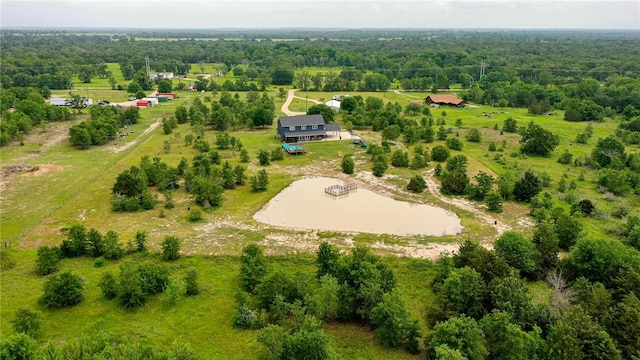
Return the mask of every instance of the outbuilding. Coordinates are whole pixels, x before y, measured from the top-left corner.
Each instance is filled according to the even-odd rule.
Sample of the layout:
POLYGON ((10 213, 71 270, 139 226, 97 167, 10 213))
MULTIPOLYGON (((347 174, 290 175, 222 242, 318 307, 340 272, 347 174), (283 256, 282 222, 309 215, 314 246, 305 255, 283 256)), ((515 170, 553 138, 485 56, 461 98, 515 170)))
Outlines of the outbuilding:
POLYGON ((454 94, 444 94, 442 95, 430 95, 425 98, 425 102, 430 106, 438 105, 439 106, 461 107, 465 107, 467 105, 466 101, 460 99, 454 94))

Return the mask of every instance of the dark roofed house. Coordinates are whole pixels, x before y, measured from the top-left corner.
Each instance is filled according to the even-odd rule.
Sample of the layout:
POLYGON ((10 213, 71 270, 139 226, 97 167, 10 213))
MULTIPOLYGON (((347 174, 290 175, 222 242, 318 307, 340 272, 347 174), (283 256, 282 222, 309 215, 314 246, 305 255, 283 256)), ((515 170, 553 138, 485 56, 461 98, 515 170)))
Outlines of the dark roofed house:
POLYGON ((436 105, 441 106, 464 107, 468 104, 464 100, 460 99, 454 94, 444 94, 442 95, 431 95, 426 97, 425 101, 428 105, 432 106, 436 105))
POLYGON ((320 140, 326 137, 325 122, 321 114, 315 114, 312 115, 280 117, 277 122, 277 135, 280 140, 289 143, 314 140, 320 140))

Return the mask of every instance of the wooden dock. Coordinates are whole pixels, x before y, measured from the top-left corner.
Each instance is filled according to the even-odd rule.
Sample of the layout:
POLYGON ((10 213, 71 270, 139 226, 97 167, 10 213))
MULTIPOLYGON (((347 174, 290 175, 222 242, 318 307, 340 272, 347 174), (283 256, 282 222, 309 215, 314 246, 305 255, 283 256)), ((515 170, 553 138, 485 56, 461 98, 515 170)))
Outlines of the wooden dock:
POLYGON ((351 193, 357 191, 357 185, 355 184, 347 184, 345 185, 336 185, 330 186, 325 188, 325 193, 330 195, 333 196, 338 197, 350 194, 351 193))

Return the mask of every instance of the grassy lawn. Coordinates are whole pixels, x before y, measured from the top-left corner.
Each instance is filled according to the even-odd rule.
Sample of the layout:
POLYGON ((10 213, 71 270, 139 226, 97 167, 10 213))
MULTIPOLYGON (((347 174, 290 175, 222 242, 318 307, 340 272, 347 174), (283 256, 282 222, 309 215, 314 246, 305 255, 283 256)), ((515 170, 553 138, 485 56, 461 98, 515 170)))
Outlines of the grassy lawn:
MULTIPOLYGON (((114 333, 128 333, 138 337, 147 338, 161 346, 170 346, 173 342, 188 343, 204 359, 243 359, 256 357, 247 354, 257 354, 261 347, 257 341, 258 331, 232 329, 235 302, 234 297, 239 288, 239 262, 237 257, 227 257, 189 256, 172 263, 164 263, 169 267, 172 279, 181 280, 188 268, 196 268, 202 293, 194 297, 185 297, 175 306, 169 307, 162 303, 161 295, 151 298, 145 306, 134 312, 125 310, 114 301, 103 298, 97 284, 103 274, 109 272, 117 275, 119 263, 126 261, 159 261, 157 255, 131 255, 119 262, 111 262, 100 268, 93 267, 93 259, 86 258, 66 259, 61 263, 61 271, 69 270, 81 275, 84 281, 85 297, 81 303, 71 308, 58 310, 50 310, 36 303, 41 295, 44 278, 34 274, 35 250, 21 250, 17 254, 18 267, 0 273, 3 295, 0 299, 1 310, 0 327, 3 337, 13 334, 10 321, 18 309, 27 308, 41 312, 43 319, 42 331, 38 339, 40 345, 47 342, 58 343, 79 336, 93 327, 114 333)), ((409 359, 416 358, 402 351, 388 349, 378 345, 373 333, 366 327, 353 324, 332 324, 325 327, 332 346, 340 358, 377 359, 409 359)), ((431 295, 424 279, 429 262, 388 258, 387 264, 398 274, 398 286, 404 299, 409 302, 413 316, 423 321, 424 307, 431 295)), ((281 269, 288 272, 302 272, 311 274, 315 272, 314 258, 309 255, 270 258, 270 269, 281 269)))

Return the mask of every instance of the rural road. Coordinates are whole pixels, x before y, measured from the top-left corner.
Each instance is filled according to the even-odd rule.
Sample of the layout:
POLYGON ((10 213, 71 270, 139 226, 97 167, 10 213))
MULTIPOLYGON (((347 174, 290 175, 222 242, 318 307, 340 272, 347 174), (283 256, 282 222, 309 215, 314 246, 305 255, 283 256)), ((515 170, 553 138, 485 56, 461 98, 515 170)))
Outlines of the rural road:
MULTIPOLYGON (((297 96, 295 96, 295 91, 299 90, 297 89, 290 89, 288 92, 288 96, 286 100, 283 104, 280 110, 288 116, 304 115, 306 113, 304 112, 294 112, 289 110, 289 107, 294 98, 305 100, 305 98, 297 96)), ((320 104, 320 102, 316 100, 310 99, 307 100, 316 104, 320 104)))

